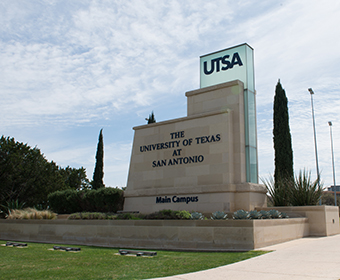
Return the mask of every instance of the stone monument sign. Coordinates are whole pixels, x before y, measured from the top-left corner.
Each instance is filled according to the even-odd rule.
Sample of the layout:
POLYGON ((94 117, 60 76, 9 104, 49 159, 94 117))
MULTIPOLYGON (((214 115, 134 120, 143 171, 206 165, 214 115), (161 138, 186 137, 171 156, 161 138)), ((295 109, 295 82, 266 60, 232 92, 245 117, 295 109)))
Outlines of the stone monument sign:
POLYGON ((149 213, 165 209, 196 211, 207 213, 218 211, 235 211, 239 209, 249 210, 266 205, 266 191, 264 187, 258 184, 256 118, 253 61, 253 50, 249 45, 244 44, 235 47, 201 57, 201 89, 186 92, 187 102, 187 117, 134 127, 135 131, 125 198, 124 211, 138 211, 142 213, 149 213))

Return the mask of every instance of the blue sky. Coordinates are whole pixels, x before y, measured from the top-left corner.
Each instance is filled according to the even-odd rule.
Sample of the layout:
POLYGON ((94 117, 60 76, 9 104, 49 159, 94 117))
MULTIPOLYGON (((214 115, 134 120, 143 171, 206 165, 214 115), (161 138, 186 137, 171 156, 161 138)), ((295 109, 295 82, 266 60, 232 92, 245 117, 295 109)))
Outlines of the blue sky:
POLYGON ((161 121, 186 116, 186 101, 185 92, 199 88, 199 56, 247 42, 255 50, 255 78, 257 94, 257 110, 259 173, 260 177, 266 177, 274 171, 274 153, 272 139, 272 109, 276 82, 280 79, 288 97, 295 171, 305 168, 312 171, 312 177, 316 178, 310 95, 307 90, 311 86, 315 93, 314 98, 319 164, 325 186, 332 184, 332 173, 330 139, 328 121, 332 121, 336 172, 340 172, 340 107, 339 50, 340 2, 336 0, 314 1, 297 0, 275 1, 219 1, 191 0, 185 1, 119 0, 113 1, 14 0, 0 2, 0 134, 13 137, 18 141, 40 148, 48 160, 54 160, 59 166, 86 167, 88 177, 92 179, 99 131, 103 127, 104 145, 104 181, 107 186, 126 186, 133 135, 132 127, 145 124, 145 119, 153 110, 157 121, 161 121))

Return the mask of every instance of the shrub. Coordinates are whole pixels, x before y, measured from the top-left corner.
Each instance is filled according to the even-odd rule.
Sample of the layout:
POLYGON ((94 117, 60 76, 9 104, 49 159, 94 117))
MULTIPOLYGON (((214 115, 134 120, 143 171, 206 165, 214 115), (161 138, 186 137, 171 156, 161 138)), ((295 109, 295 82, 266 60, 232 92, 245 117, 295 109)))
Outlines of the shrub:
POLYGON ((156 219, 169 220, 177 219, 186 220, 191 218, 191 214, 187 211, 186 211, 161 210, 161 211, 153 213, 146 215, 142 214, 124 213, 119 214, 107 213, 88 213, 90 212, 76 213, 70 215, 68 219, 104 219, 127 220, 131 220, 152 219, 156 219))
POLYGON ((82 219, 81 213, 75 213, 71 214, 68 218, 68 219, 73 220, 78 220, 82 219))
POLYGON ((24 209, 19 209, 11 210, 7 218, 10 219, 55 219, 57 216, 57 214, 49 210, 37 210, 33 208, 26 208, 24 209))
POLYGON ((189 212, 187 211, 177 211, 166 209, 158 212, 152 213, 145 216, 144 219, 162 219, 160 220, 169 219, 190 219, 191 216, 189 212))
POLYGON ((176 214, 176 216, 180 218, 181 219, 190 219, 191 217, 191 216, 190 212, 183 210, 182 211, 178 211, 176 214))
POLYGON ((128 213, 121 213, 123 214, 119 214, 115 216, 113 216, 113 219, 120 220, 140 220, 144 218, 144 215, 140 214, 134 215, 136 214, 128 213))
MULTIPOLYGON (((334 192, 324 192, 322 195, 321 200, 322 198, 322 204, 327 205, 334 205, 334 192)), ((337 199, 337 206, 339 206, 340 204, 340 196, 338 193, 336 197, 337 199)))
POLYGON ((89 219, 93 220, 94 219, 98 220, 102 220, 107 218, 107 215, 103 213, 93 212, 95 213, 82 213, 82 219, 89 219))
POLYGON ((68 190, 54 192, 48 195, 48 199, 50 207, 52 210, 60 214, 66 214, 70 213, 81 212, 82 211, 81 202, 83 193, 80 191, 68 189, 68 190))
POLYGON ((123 209, 124 199, 122 190, 118 188, 102 188, 97 190, 94 198, 95 202, 95 206, 97 207, 96 211, 103 212, 116 212, 123 209))
POLYGON ((114 219, 114 214, 95 212, 83 212, 81 213, 75 213, 71 214, 68 218, 70 220, 105 220, 110 219, 110 220, 114 219))
POLYGON ((124 198, 122 190, 117 188, 101 188, 97 190, 81 190, 83 191, 71 190, 59 191, 52 193, 48 196, 50 207, 55 211, 60 214, 74 213, 79 212, 116 212, 123 209, 124 198))

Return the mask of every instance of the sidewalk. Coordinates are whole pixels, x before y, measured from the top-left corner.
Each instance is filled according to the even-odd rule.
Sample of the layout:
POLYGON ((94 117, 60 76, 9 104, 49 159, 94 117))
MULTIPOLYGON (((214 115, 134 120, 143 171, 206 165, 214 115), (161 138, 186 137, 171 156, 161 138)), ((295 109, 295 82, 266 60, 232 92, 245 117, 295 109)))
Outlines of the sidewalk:
POLYGON ((172 280, 218 280, 222 279, 243 280, 278 280, 285 279, 294 280, 309 279, 313 280, 318 279, 336 280, 340 279, 340 234, 328 237, 309 237, 291 241, 259 249, 260 250, 273 250, 275 251, 257 257, 236 263, 208 270, 156 279, 161 279, 172 280))

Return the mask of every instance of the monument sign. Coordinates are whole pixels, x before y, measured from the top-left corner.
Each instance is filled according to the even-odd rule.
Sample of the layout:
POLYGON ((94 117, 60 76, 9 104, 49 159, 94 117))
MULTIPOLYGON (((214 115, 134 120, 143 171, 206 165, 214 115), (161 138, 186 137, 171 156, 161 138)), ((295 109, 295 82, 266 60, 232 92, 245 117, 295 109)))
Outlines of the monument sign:
POLYGON ((245 108, 244 115, 245 122, 246 168, 246 172, 247 182, 258 183, 258 171, 257 148, 256 115, 255 92, 254 64, 253 53, 253 49, 247 44, 240 45, 207 55, 201 56, 200 61, 200 84, 201 88, 226 82, 236 80, 242 81, 244 85, 244 104, 245 108))
POLYGON ((250 210, 257 206, 264 206, 266 202, 266 189, 257 183, 256 117, 253 63, 253 51, 246 43, 239 46, 201 57, 201 89, 187 92, 187 117, 134 127, 135 132, 132 150, 124 207, 124 211, 139 211, 143 213, 149 213, 164 209, 196 211, 207 213, 218 211, 234 211, 239 209, 250 210))

